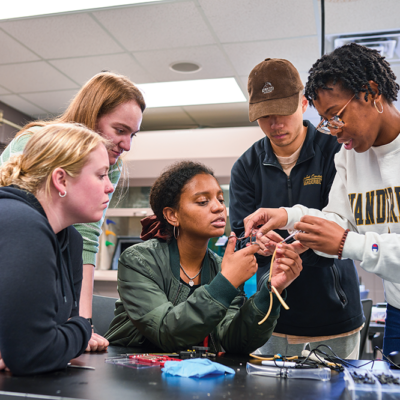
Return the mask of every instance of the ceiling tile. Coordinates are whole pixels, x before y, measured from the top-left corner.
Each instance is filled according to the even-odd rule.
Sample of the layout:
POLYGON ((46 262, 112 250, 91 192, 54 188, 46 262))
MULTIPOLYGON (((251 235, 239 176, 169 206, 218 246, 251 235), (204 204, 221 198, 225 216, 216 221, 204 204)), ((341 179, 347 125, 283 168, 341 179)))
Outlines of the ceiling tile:
POLYGON ((249 122, 248 113, 248 105, 247 101, 242 103, 222 104, 198 106, 191 106, 183 107, 186 112, 197 122, 199 126, 206 127, 219 127, 242 126, 247 126, 254 125, 249 122))
POLYGON ((292 62, 299 71, 308 71, 319 56, 318 41, 317 36, 305 38, 287 39, 259 42, 248 43, 226 44, 223 46, 238 74, 242 76, 248 75, 255 66, 266 58, 285 58, 292 62))
POLYGON ((10 34, 43 58, 49 59, 112 53, 121 52, 121 47, 86 13, 80 13, 78 14, 69 14, 57 16, 25 19, 0 23, 0 27, 10 34))
POLYGON ((215 43, 213 38, 195 5, 191 2, 179 2, 175 3, 165 3, 131 7, 95 12, 93 14, 103 25, 124 47, 130 51, 161 49, 167 49, 177 47, 188 47, 215 43))
POLYGON ((176 81, 198 79, 204 79, 226 77, 234 76, 234 71, 230 63, 218 47, 213 45, 205 46, 190 47, 178 49, 161 50, 146 52, 137 52, 133 54, 145 69, 158 81, 176 81), (170 69, 170 65, 175 62, 190 62, 195 63, 201 66, 200 71, 188 74, 175 72, 170 69))
POLYGON ((44 109, 52 114, 61 114, 66 109, 70 102, 77 93, 78 89, 74 90, 68 90, 56 92, 33 93, 20 95, 25 99, 44 109))
POLYGON ((326 2, 325 9, 325 28, 326 34, 342 34, 360 32, 375 32, 385 30, 399 30, 400 1, 396 0, 353 0, 351 1, 334 1, 326 2))
POLYGON ((19 95, 2 95, 4 96, 0 96, 0 101, 1 101, 10 106, 28 115, 32 116, 36 114, 43 114, 45 110, 39 108, 18 96, 19 95))
POLYGON ((11 91, 16 93, 42 91, 62 89, 72 89, 78 86, 45 62, 29 62, 31 63, 0 65, 0 84, 11 91))
POLYGON ((27 49, 17 41, 12 38, 4 32, 5 31, 0 30, 0 34, 1 52, 0 64, 31 61, 39 60, 39 58, 29 50, 27 49))
POLYGON ((197 123, 190 118, 183 110, 181 107, 167 107, 163 108, 158 108, 146 109, 144 113, 142 125, 140 130, 153 130, 176 129, 192 128, 197 127, 197 123))
POLYGON ((247 75, 241 76, 239 77, 242 84, 242 86, 246 88, 246 93, 245 93, 247 96, 247 89, 248 77, 248 73, 247 75))
POLYGON ((316 27, 314 17, 313 0, 302 0, 299 7, 299 0, 272 1, 260 0, 253 0, 249 1, 239 0, 199 0, 200 5, 218 37, 221 42, 236 42, 257 41, 271 39, 312 35, 316 34, 316 27))
POLYGON ((6 89, 0 86, 0 95, 7 94, 11 94, 9 93, 11 92, 6 89))
POLYGON ((133 81, 137 83, 146 83, 155 81, 129 54, 115 54, 113 55, 97 56, 56 60, 51 61, 49 62, 76 82, 83 84, 93 76, 103 70, 106 70, 122 74, 128 76, 133 81))

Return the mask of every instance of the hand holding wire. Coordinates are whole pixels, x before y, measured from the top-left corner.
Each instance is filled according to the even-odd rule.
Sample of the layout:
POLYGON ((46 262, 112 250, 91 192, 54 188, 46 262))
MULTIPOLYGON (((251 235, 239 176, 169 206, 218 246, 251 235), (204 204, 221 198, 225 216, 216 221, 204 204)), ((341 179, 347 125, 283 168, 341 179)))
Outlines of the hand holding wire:
POLYGON ((302 217, 300 221, 295 224, 295 228, 302 231, 298 233, 298 239, 303 245, 315 250, 332 255, 337 255, 338 251, 345 229, 333 221, 329 221, 322 218, 307 215, 302 217))
MULTIPOLYGON (((275 249, 271 259, 270 272, 268 283, 271 287, 270 296, 270 304, 269 309, 266 315, 259 323, 259 326, 267 320, 272 310, 273 298, 272 292, 274 292, 276 296, 284 308, 288 310, 289 308, 285 301, 281 298, 279 291, 275 286, 276 284, 281 291, 288 286, 300 273, 302 269, 302 262, 298 254, 294 251, 286 244, 284 244, 285 240, 283 240, 275 249), (280 254, 276 265, 273 264, 278 250, 280 254), (272 281, 274 275, 274 283, 272 281)), ((296 234, 295 232, 292 237, 296 234)))

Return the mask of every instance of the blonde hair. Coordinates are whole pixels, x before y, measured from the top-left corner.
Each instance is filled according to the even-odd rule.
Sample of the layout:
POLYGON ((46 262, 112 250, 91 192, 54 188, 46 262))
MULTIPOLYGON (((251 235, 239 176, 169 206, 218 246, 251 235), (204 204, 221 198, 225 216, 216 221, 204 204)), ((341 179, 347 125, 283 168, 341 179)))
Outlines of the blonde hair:
POLYGON ((104 115, 111 113, 118 106, 132 100, 136 101, 143 113, 146 107, 143 96, 139 89, 125 76, 110 72, 101 72, 93 77, 84 85, 71 102, 65 112, 61 115, 53 120, 45 121, 35 121, 25 125, 21 131, 15 136, 19 136, 25 131, 34 126, 44 126, 49 124, 74 122, 83 124, 90 129, 95 130, 98 119, 104 115))
POLYGON ((62 168, 69 176, 74 177, 78 176, 88 159, 90 153, 102 144, 108 149, 112 147, 111 143, 93 131, 80 124, 65 123, 63 124, 53 124, 47 125, 33 134, 24 149, 22 154, 16 155, 10 158, 0 169, 0 186, 16 185, 20 188, 28 191, 35 195, 42 187, 45 183, 45 191, 49 196, 52 177, 52 172, 57 168, 62 168))

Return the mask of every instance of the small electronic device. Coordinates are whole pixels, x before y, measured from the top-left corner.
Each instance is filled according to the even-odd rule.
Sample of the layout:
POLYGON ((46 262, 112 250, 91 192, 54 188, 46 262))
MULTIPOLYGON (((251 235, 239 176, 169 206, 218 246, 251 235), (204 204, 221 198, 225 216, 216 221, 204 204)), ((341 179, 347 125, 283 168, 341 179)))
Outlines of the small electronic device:
POLYGON ((116 240, 115 250, 112 258, 111 267, 110 269, 114 270, 118 270, 118 261, 120 257, 124 250, 133 245, 143 242, 144 241, 139 238, 141 237, 129 236, 117 236, 117 242, 116 240))

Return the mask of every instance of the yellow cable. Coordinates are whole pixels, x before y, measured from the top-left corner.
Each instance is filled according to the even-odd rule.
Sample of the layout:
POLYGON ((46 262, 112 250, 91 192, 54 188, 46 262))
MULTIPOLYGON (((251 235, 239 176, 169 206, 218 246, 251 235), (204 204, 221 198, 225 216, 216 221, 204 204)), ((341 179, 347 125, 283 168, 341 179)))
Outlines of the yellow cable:
POLYGON ((274 357, 266 358, 267 357, 262 357, 255 355, 251 353, 250 356, 256 359, 266 361, 273 361, 274 359, 274 357))
MULTIPOLYGON (((270 285, 272 290, 270 292, 270 304, 269 309, 265 317, 259 322, 257 323, 260 325, 264 323, 268 318, 270 314, 272 309, 273 299, 272 291, 273 291, 284 308, 287 310, 289 309, 288 305, 286 303, 280 295, 276 288, 274 286, 270 285)), ((271 282, 273 265, 275 259, 276 253, 277 248, 275 246, 275 249, 271 259, 270 268, 270 274, 268 280, 269 284, 271 282)))
POLYGON ((288 306, 281 296, 275 287, 271 285, 271 287, 278 299, 284 308, 287 310, 290 308, 288 306))

